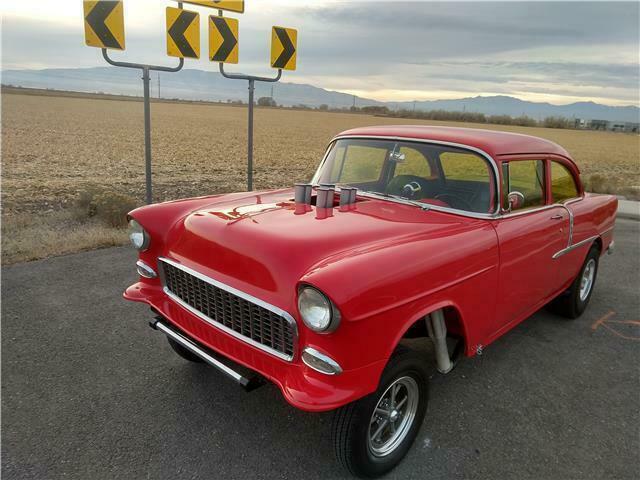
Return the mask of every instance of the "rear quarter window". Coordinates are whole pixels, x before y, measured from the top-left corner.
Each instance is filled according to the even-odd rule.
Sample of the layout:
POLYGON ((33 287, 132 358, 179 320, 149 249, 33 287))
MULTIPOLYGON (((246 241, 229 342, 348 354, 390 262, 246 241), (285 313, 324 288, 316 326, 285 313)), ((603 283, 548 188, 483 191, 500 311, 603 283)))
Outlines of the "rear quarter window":
POLYGON ((555 161, 551 161, 551 189, 552 197, 554 202, 562 202, 566 200, 578 197, 578 190, 573 176, 567 167, 555 161))

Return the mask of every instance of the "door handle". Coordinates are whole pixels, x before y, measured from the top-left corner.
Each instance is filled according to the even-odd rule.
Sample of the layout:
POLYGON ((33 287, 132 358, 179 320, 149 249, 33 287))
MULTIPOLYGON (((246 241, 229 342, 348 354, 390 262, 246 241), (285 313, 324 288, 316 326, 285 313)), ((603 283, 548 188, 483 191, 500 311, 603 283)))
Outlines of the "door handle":
POLYGON ((564 218, 561 214, 557 214, 552 216, 551 215, 550 219, 555 220, 562 220, 564 218))

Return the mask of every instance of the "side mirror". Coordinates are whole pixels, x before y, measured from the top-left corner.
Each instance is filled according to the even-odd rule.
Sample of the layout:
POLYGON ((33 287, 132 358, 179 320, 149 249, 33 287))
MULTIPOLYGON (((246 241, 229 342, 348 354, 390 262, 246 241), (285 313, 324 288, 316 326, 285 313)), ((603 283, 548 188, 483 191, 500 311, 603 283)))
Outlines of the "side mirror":
POLYGON ((521 192, 517 191, 513 191, 508 194, 508 206, 509 212, 523 207, 525 202, 525 197, 521 192))

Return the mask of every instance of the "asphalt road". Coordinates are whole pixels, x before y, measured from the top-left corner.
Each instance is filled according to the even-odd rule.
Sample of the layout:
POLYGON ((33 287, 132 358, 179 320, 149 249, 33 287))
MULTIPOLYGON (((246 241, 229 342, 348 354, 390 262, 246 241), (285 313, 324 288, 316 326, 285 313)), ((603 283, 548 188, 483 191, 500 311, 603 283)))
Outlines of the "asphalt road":
MULTIPOLYGON (((117 247, 2 268, 2 475, 4 479, 80 479, 345 478, 334 460, 329 438, 330 414, 307 414, 289 407, 271 384, 247 394, 211 368, 184 362, 172 352, 163 337, 147 327, 148 309, 121 300, 122 290, 135 279, 133 250, 117 247)), ((640 294, 640 222, 619 220, 616 230, 617 254, 604 257, 591 305, 580 319, 570 322, 541 311, 487 348, 482 356, 464 360, 449 376, 433 375, 428 415, 410 455, 388 478, 543 479, 607 479, 640 478, 640 294)))

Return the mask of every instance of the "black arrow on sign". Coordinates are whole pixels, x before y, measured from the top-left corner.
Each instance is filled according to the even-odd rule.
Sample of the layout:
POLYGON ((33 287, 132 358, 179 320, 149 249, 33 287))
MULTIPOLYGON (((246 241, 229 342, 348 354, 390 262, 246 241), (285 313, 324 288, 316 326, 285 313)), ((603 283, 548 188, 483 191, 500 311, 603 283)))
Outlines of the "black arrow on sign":
POLYGON ((212 57, 212 61, 224 62, 229 56, 234 48, 238 44, 236 37, 223 17, 212 17, 211 18, 222 37, 223 41, 216 53, 212 57))
POLYGON ((197 58, 197 54, 187 40, 184 35, 185 32, 197 16, 197 13, 188 11, 182 11, 168 31, 168 33, 180 51, 183 56, 191 58, 197 58))
POLYGON ((283 28, 275 27, 276 33, 283 47, 283 51, 276 61, 272 65, 273 68, 284 68, 291 58, 295 52, 295 48, 285 29, 283 28))
POLYGON ((123 49, 123 48, 106 25, 105 23, 107 18, 118 5, 119 1, 99 1, 89 13, 85 19, 106 48, 110 48, 123 49))

